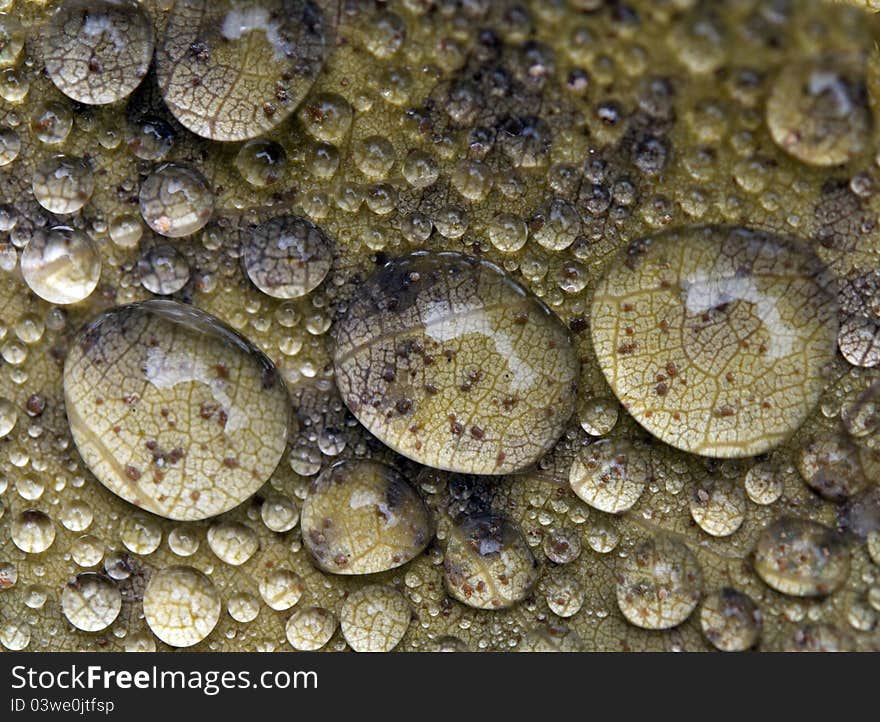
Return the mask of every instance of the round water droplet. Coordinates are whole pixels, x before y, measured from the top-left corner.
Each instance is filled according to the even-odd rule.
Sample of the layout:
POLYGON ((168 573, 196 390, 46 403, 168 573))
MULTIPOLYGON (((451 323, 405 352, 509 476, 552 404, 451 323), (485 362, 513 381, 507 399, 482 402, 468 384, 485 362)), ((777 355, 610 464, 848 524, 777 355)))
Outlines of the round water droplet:
POLYGON ((745 477, 744 484, 746 492, 753 502, 760 505, 770 505, 777 501, 782 495, 784 488, 782 475, 779 469, 773 464, 769 462, 759 462, 750 468, 745 477))
POLYGON ((87 298, 96 288, 100 279, 102 267, 101 257, 95 243, 84 232, 65 226, 55 226, 48 229, 40 229, 35 232, 21 255, 21 269, 22 275, 29 288, 41 298, 51 303, 66 305, 80 302, 87 298))
POLYGON ((140 218, 133 215, 121 215, 112 219, 109 226, 109 234, 113 243, 122 248, 129 249, 136 247, 143 235, 143 226, 140 218))
POLYGON ((545 453, 558 440, 573 409, 579 362, 566 328, 547 307, 495 265, 456 253, 414 253, 389 263, 362 285, 336 329, 337 335, 334 362, 337 382, 347 406, 368 430, 393 449, 421 463, 448 470, 482 474, 502 474, 524 468, 545 453))
POLYGON ((87 568, 97 566, 102 560, 104 555, 105 549, 103 541, 94 535, 84 535, 75 540, 71 548, 71 557, 80 567, 87 568))
POLYGON ((26 39, 26 31, 16 16, 6 12, 0 12, 0 68, 15 65, 24 47, 26 39))
POLYGON ((157 47, 156 60, 157 78, 163 98, 174 116, 188 129, 206 138, 224 141, 244 140, 265 133, 285 120, 300 102, 313 83, 332 44, 330 21, 319 3, 311 0, 266 0, 256 5, 241 4, 230 0, 193 0, 175 4, 168 14, 166 27, 157 47))
POLYGON ((873 317, 857 314, 845 318, 840 325, 838 336, 838 345, 844 358, 852 365, 865 368, 872 368, 880 364, 880 321, 873 317))
POLYGON ((65 404, 73 438, 88 467, 109 490, 149 511, 173 519, 203 519, 227 511, 251 496, 271 475, 286 448, 289 403, 284 384, 270 360, 244 338, 212 316, 184 304, 157 300, 113 308, 97 317, 81 330, 67 357, 64 372, 65 404))
POLYGON ((828 54, 821 57, 792 63, 783 68, 774 83, 767 101, 766 118, 770 134, 778 146, 802 162, 814 165, 827 166, 843 164, 857 157, 867 146, 872 125, 864 74, 864 62, 854 55, 828 54))
POLYGON ((152 576, 144 592, 143 601, 144 617, 151 631, 162 641, 174 647, 189 647, 202 641, 212 632, 218 621, 221 611, 221 600, 219 592, 209 578, 199 570, 187 566, 171 566, 160 570, 152 576))
POLYGON ((507 213, 498 213, 491 221, 488 229, 490 242, 498 250, 507 253, 513 253, 520 250, 525 244, 528 236, 528 226, 520 217, 507 213))
POLYGON ((140 159, 150 161, 161 161, 170 153, 175 141, 175 132, 164 120, 148 117, 142 119, 130 128, 127 138, 127 146, 134 156, 140 159))
POLYGON ((823 497, 832 501, 842 501, 862 490, 868 483, 856 447, 847 438, 837 435, 832 435, 809 440, 799 451, 796 458, 797 469, 808 486, 823 497))
POLYGON ((292 299, 308 294, 322 282, 330 270, 333 258, 332 243, 322 230, 305 218, 286 215, 274 218, 262 224, 247 235, 243 250, 243 263, 248 277, 261 291, 272 297, 283 299, 292 299))
POLYGON ((152 22, 144 9, 134 0, 68 0, 56 10, 43 34, 43 56, 47 73, 57 88, 68 97, 85 104, 100 105, 112 103, 128 96, 140 83, 148 71, 153 56, 154 42, 152 22))
POLYGON ((845 405, 841 411, 841 418, 847 431, 858 444, 863 444, 874 449, 880 442, 880 392, 880 383, 875 382, 863 392, 852 402, 845 405))
POLYGON ((173 528, 168 535, 168 545, 172 552, 177 555, 183 557, 187 557, 194 554, 198 551, 200 544, 199 538, 192 530, 185 526, 173 528))
POLYGON ((320 475, 313 483, 303 505, 301 518, 303 542, 319 569, 336 574, 372 574, 398 567, 420 554, 433 536, 432 523, 427 509, 415 490, 399 472, 379 462, 363 460, 338 463, 320 475))
POLYGON ((274 496, 265 500, 260 508, 262 521, 271 532, 282 533, 291 530, 297 525, 300 517, 300 512, 295 501, 287 496, 274 496))
POLYGON ((66 619, 76 628, 88 632, 96 632, 107 628, 118 616, 122 606, 122 596, 116 585, 109 578, 93 573, 82 573, 65 586, 61 594, 61 608, 66 619))
POLYGON ((55 540, 56 532, 53 522, 44 512, 36 510, 26 510, 17 515, 12 521, 10 533, 13 542, 21 551, 31 554, 38 554, 48 550, 55 540))
POLYGON ((580 451, 572 464, 569 475, 569 482, 576 495, 592 507, 610 513, 621 513, 631 508, 639 499, 652 475, 650 458, 646 450, 624 439, 600 440, 580 451))
POLYGON ((548 559, 557 564, 567 564, 575 560, 579 555, 581 551, 581 544, 578 533, 572 529, 554 529, 544 536, 542 547, 548 559))
POLYGON ((412 150, 407 156, 404 161, 402 169, 403 176, 410 185, 416 189, 423 189, 432 185, 439 177, 439 166, 436 160, 432 155, 420 150, 412 150))
POLYGON ((744 651, 753 647, 757 644, 761 633, 763 617, 755 602, 746 594, 730 588, 725 588, 713 593, 704 600, 700 613, 701 628, 707 639, 719 650, 729 652, 744 651))
POLYGON ((205 226, 213 213, 214 197, 203 176, 193 168, 181 164, 169 163, 161 166, 145 179, 141 187, 139 197, 140 212, 145 221, 155 232, 167 237, 181 237, 191 235, 205 226))
POLYGON ((298 651, 314 651, 322 648, 327 644, 335 632, 338 625, 336 617, 329 611, 321 607, 314 606, 296 611, 288 621, 286 627, 286 637, 291 646, 298 651))
POLYGON ((16 584, 18 577, 18 573, 16 565, 11 562, 0 562, 0 591, 8 589, 12 587, 16 584))
POLYGON ((580 399, 578 405, 578 418, 581 428, 590 435, 600 437, 609 434, 618 422, 620 406, 615 398, 603 397, 586 397, 580 399))
POLYGON ((409 627, 412 615, 409 604, 404 596, 393 587, 378 585, 371 585, 359 589, 349 595, 342 607, 340 620, 343 637, 352 649, 358 652, 384 652, 391 651, 399 644, 409 627))
POLYGON ((835 296, 829 291, 826 271, 816 256, 793 241, 748 229, 711 226, 675 230, 632 243, 597 286, 591 310, 592 336, 600 366, 623 406, 650 432, 667 443, 692 453, 720 457, 750 456, 768 450, 785 440, 812 411, 824 386, 822 370, 833 358, 837 332, 835 296))
POLYGON ((26 649, 30 642, 31 638, 31 631, 29 625, 24 620, 18 619, 13 619, 0 625, 0 643, 7 649, 11 651, 20 651, 26 649))
POLYGON ((666 535, 659 535, 643 542, 620 562, 616 594, 619 609, 630 623, 645 629, 669 629, 684 622, 698 604, 701 594, 702 576, 699 564, 691 551, 680 542, 666 535))
POLYGON ((233 566, 239 566, 249 560, 259 548, 259 541, 255 532, 249 527, 239 522, 223 521, 213 525, 208 529, 207 536, 208 543, 214 554, 224 562, 233 566))
POLYGON ((260 607, 260 601, 254 596, 247 593, 240 593, 232 596, 227 603, 227 610, 230 616, 235 620, 244 624, 252 622, 259 615, 260 607))
MULTIPOLYGON (((21 149, 21 140, 18 134, 13 129, 6 127, 0 127, 0 167, 8 165, 15 161, 18 157, 21 149)), ((9 230, 8 228, 3 230, 9 230)))
POLYGON ((449 533, 444 563, 444 577, 449 595, 469 606, 480 609, 498 609, 510 607, 523 600, 534 588, 539 576, 538 565, 521 532, 512 522, 496 514, 481 514, 466 517, 458 521, 449 533))
POLYGON ((581 221, 577 210, 569 203, 563 199, 555 198, 548 202, 533 215, 529 222, 530 235, 543 247, 553 251, 560 251, 570 247, 581 231, 581 221))
POLYGON ((81 532, 87 529, 91 524, 93 520, 93 510, 86 502, 79 500, 73 500, 62 507, 59 519, 66 529, 75 532, 81 532))
POLYGON ((768 525, 761 534, 757 542, 754 555, 754 564, 756 572, 770 587, 785 594, 801 597, 826 596, 840 586, 847 578, 850 566, 849 551, 832 529, 813 521, 790 517, 784 517, 768 525))
POLYGON ((385 178, 388 174, 396 159, 394 147, 384 136, 375 135, 364 138, 355 143, 352 152, 352 159, 359 170, 367 177, 376 179, 385 178))
POLYGON ((564 618, 572 617, 580 611, 585 601, 585 593, 583 585, 574 575, 567 574, 553 579, 546 583, 545 595, 548 606, 553 613, 564 618))
POLYGON ((251 185, 258 188, 263 188, 275 184, 281 177, 287 168, 287 156, 284 148, 274 141, 263 139, 255 139, 245 144, 240 150, 236 157, 236 166, 242 178, 251 185))
POLYGON ((141 513, 135 513, 126 517, 120 525, 119 537, 125 547, 135 554, 144 555, 152 554, 159 548, 162 538, 162 529, 158 522, 153 518, 141 513))
POLYGON ((135 270, 142 286, 153 294, 162 295, 170 295, 176 293, 184 288, 190 279, 190 269, 186 258, 174 247, 168 244, 161 244, 151 248, 139 259, 135 270))
POLYGON ((41 206, 52 213, 62 215, 75 213, 81 209, 90 199, 94 190, 94 178, 90 165, 86 160, 65 155, 57 155, 47 159, 39 164, 34 171, 32 182, 32 189, 35 197, 41 206))
POLYGON ((714 537, 724 537, 732 534, 739 529, 745 519, 746 505, 745 494, 736 482, 727 479, 717 478, 699 482, 691 495, 689 508, 692 517, 702 530, 714 537))
POLYGON ((305 589, 301 576, 287 569, 278 569, 269 573, 260 583, 260 593, 267 605, 276 610, 286 610, 298 603, 305 589))
POLYGON ((0 396, 0 439, 9 435, 16 425, 18 417, 18 413, 14 404, 9 400, 0 396))
POLYGON ((317 140, 332 143, 338 143, 344 139, 350 127, 353 116, 353 110, 347 100, 341 96, 334 93, 317 93, 304 102, 299 112, 299 117, 307 131, 317 140))

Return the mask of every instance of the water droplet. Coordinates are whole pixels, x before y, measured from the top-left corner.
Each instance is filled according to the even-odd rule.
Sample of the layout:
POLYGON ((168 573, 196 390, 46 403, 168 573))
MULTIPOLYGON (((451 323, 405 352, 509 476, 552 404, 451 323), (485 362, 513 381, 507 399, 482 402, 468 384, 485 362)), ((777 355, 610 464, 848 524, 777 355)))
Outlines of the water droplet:
POLYGON ((583 643, 577 632, 562 624, 543 624, 528 632, 522 639, 516 651, 521 652, 577 652, 584 651, 583 643))
POLYGON ((293 529, 299 521, 300 513, 296 503, 293 499, 285 496, 272 496, 264 501, 260 508, 262 521, 269 530, 278 533, 282 533, 293 529))
POLYGON ((259 547, 259 541, 255 532, 249 527, 239 522, 223 521, 213 525, 208 529, 207 536, 208 544, 215 555, 227 564, 238 566, 248 561, 256 552, 259 547))
POLYGON ((0 68, 15 65, 24 47, 26 38, 26 32, 20 21, 13 15, 6 12, 0 12, 0 68))
POLYGON ((35 197, 41 206, 52 213, 61 215, 74 213, 82 208, 90 199, 94 190, 94 177, 89 163, 85 159, 62 155, 56 155, 45 160, 36 167, 32 180, 32 189, 35 197))
POLYGON ((0 397, 0 440, 10 434, 15 427, 17 422, 18 414, 16 407, 11 401, 3 397, 0 397))
POLYGON ((317 288, 327 275, 332 265, 332 243, 322 230, 305 218, 286 215, 274 218, 262 224, 246 237, 243 250, 243 261, 246 272, 251 281, 264 293, 275 298, 290 299, 304 296, 317 288))
POLYGON ((48 550, 55 540, 56 532, 53 522, 44 512, 36 510, 26 510, 17 515, 13 520, 11 526, 11 537, 13 542, 21 551, 31 554, 38 554, 48 550))
POLYGON ((69 0, 56 10, 43 34, 43 53, 46 70, 56 87, 67 96, 81 103, 96 105, 109 104, 125 98, 140 84, 151 63, 154 49, 153 26, 145 10, 135 0, 69 0))
POLYGON ((103 541, 99 538, 93 535, 84 535, 75 540, 71 548, 71 556, 76 563, 81 567, 86 568, 94 567, 102 561, 105 550, 103 541))
POLYGON ((221 600, 219 592, 208 577, 196 569, 186 566, 171 566, 160 570, 152 576, 144 592, 143 601, 144 617, 152 632, 162 641, 174 647, 190 647, 202 641, 211 633, 218 622, 221 610, 221 600))
POLYGON ((242 178, 251 185, 257 188, 264 188, 275 184, 283 175, 287 167, 287 156, 282 146, 273 141, 262 139, 254 139, 243 145, 236 157, 236 166, 242 178))
POLYGON ((337 340, 334 361, 338 386, 349 409, 375 435, 393 449, 421 463, 448 470, 484 474, 502 474, 526 467, 548 450, 558 440, 573 409, 579 363, 567 330, 545 305, 496 266, 456 253, 414 253, 389 263, 364 283, 336 328, 337 340))
POLYGON ((543 247, 553 251, 561 251, 572 245, 581 230, 581 221, 577 210, 569 203, 563 199, 554 198, 539 209, 532 217, 529 222, 530 235, 543 247))
POLYGON ((203 176, 193 168, 180 164, 168 163, 159 167, 145 179, 141 187, 139 197, 140 212, 145 221, 153 230, 161 235, 174 238, 191 235, 205 226, 213 214, 214 198, 203 176))
POLYGON ((572 464, 569 476, 569 483, 577 496, 594 508, 611 513, 621 513, 631 508, 639 499, 652 474, 650 459, 645 450, 623 439, 601 440, 582 449, 572 464))
POLYGON ((185 526, 176 527, 169 532, 167 541, 169 547, 174 554, 183 557, 187 557, 196 553, 200 545, 199 539, 192 529, 185 526))
POLYGON ((31 640, 31 629, 24 620, 16 619, 4 623, 0 628, 0 643, 7 649, 11 651, 20 651, 26 649, 31 640))
POLYGON ((0 562, 0 592, 15 586, 18 578, 18 571, 16 565, 11 562, 0 562))
POLYGON ((745 519, 746 503, 745 494, 739 486, 730 479, 715 478, 699 482, 693 492, 690 501, 689 509, 692 517, 702 530, 714 537, 729 536, 739 529, 745 519))
POLYGON ((538 566, 520 530, 509 520, 494 514, 479 514, 460 519, 449 532, 444 563, 444 575, 447 589, 450 595, 467 605, 479 609, 498 609, 510 607, 523 600, 532 590, 538 579, 538 566))
POLYGON ((142 286, 151 293, 159 295, 171 295, 183 289, 190 280, 190 269, 186 258, 173 246, 166 244, 160 244, 149 249, 137 262, 136 271, 142 286))
POLYGON ((282 611, 293 607, 301 598, 305 588, 301 577, 288 569, 277 569, 270 572, 260 583, 260 593, 267 605, 276 610, 282 611))
POLYGON ((579 400, 578 407, 578 418, 582 429, 592 436, 600 437, 609 434, 617 423, 619 415, 619 405, 616 399, 607 397, 584 397, 579 400))
POLYGON ((321 607, 313 606, 296 611, 289 619, 286 626, 286 637, 291 646, 298 651, 314 651, 322 648, 327 644, 335 632, 338 625, 336 617, 329 611, 321 607))
POLYGON ((36 294, 48 302, 63 305, 77 303, 87 298, 96 288, 100 279, 102 267, 101 256, 94 242, 84 232, 65 226, 54 226, 47 230, 37 230, 22 253, 21 260, 22 275, 29 288, 36 294))
POLYGON ((319 476, 312 485, 302 509, 301 522, 304 543, 319 569, 336 574, 371 574, 395 568, 409 561, 421 553, 433 536, 432 522, 424 503, 406 479, 394 469, 374 461, 339 462, 319 476))
POLYGON ((122 604, 122 597, 120 591, 110 579, 95 573, 82 573, 65 586, 61 594, 61 609, 66 618, 75 628, 88 632, 96 632, 107 628, 118 617, 122 604))
POLYGON ((137 513, 125 517, 120 525, 119 537, 125 547, 135 554, 148 555, 157 550, 162 541, 162 530, 160 524, 154 519, 143 514, 137 513))
POLYGON ((277 126, 291 114, 312 85, 332 44, 330 21, 317 3, 300 0, 266 0, 257 6, 241 6, 230 0, 196 0, 183 4, 175 4, 168 13, 165 29, 156 49, 156 71, 160 90, 168 108, 185 127, 201 136, 215 140, 236 141, 258 136, 277 126))
POLYGON ((618 605, 625 618, 634 625, 646 629, 669 629, 684 622, 698 604, 701 594, 702 576, 699 564, 691 551, 680 542, 666 535, 659 535, 643 542, 626 557, 620 561, 616 594, 618 605))
POLYGON ((393 145, 383 136, 374 135, 366 137, 355 143, 352 152, 353 161, 359 170, 367 177, 381 179, 387 176, 396 159, 396 155, 393 145))
MULTIPOLYGON (((21 140, 18 134, 10 128, 6 127, 0 127, 0 167, 9 165, 18 158, 21 148, 21 140)), ((8 227, 3 230, 10 230, 8 227)))
POLYGON ((691 453, 720 457, 750 456, 777 446, 801 424, 817 402, 824 385, 823 367, 833 359, 837 309, 834 297, 828 289, 826 272, 817 257, 793 241, 746 229, 708 226, 672 231, 632 243, 597 286, 591 312, 592 337, 601 368, 622 404, 648 430, 663 441, 691 453), (796 385, 780 383, 787 378, 799 379, 796 385))
POLYGON ((784 488, 782 476, 778 468, 770 462, 759 462, 750 468, 745 477, 744 484, 746 492, 751 500, 757 504, 766 506, 774 503, 781 497, 784 488))
POLYGON ((353 112, 351 106, 346 99, 336 93, 317 93, 304 102, 299 112, 299 117, 307 132, 320 141, 337 144, 343 140, 347 134, 353 118, 353 112))
POLYGON ((801 597, 824 596, 832 592, 844 582, 849 572, 849 552, 832 529, 813 521, 789 517, 784 517, 767 526, 761 534, 757 542, 754 555, 754 564, 756 572, 770 587, 785 594, 801 597))
POLYGON ((401 593, 392 587, 379 585, 370 585, 359 589, 349 595, 342 607, 340 620, 343 637, 352 649, 358 652, 384 652, 391 651, 399 644, 409 627, 412 615, 409 604, 401 593))
POLYGON ((241 623, 246 624, 251 622, 257 618, 260 610, 260 605, 259 601, 254 595, 247 593, 237 593, 231 597, 227 603, 227 610, 230 616, 235 620, 241 623))
POLYGON ((490 241, 495 248, 505 253, 513 253, 520 250, 525 244, 528 236, 528 226, 520 217, 507 213, 499 213, 491 221, 488 229, 490 241))
POLYGON ((823 497, 832 501, 842 501, 855 494, 866 486, 868 482, 863 471, 858 452, 854 445, 844 437, 836 435, 814 438, 799 449, 796 459, 797 469, 807 485, 823 497))
POLYGON ((545 590, 546 599, 548 606, 553 613, 564 618, 568 618, 577 614, 583 606, 585 599, 585 593, 583 585, 574 575, 563 575, 555 578, 547 582, 545 590))
POLYGON ((435 158, 426 152, 419 150, 412 150, 407 156, 404 161, 402 169, 403 176, 410 185, 416 189, 423 189, 435 183, 439 176, 439 166, 435 158))
POLYGON ((709 641, 719 650, 729 652, 744 651, 757 645, 761 632, 763 619, 760 611, 755 603, 748 595, 730 588, 724 588, 711 594, 704 600, 700 613, 700 621, 703 632, 709 641))
POLYGON ((109 490, 149 511, 173 519, 200 519, 214 516, 243 502, 267 480, 284 452, 287 437, 289 404, 284 384, 271 362, 250 343, 217 319, 190 306, 168 301, 150 301, 107 310, 82 329, 66 358, 64 377, 65 404, 74 440, 88 467, 109 490), (114 438, 112 447, 96 441, 114 438))
POLYGON ((843 164, 858 156, 868 144, 872 121, 865 84, 863 62, 854 56, 839 54, 829 54, 819 58, 794 62, 784 67, 774 82, 766 106, 766 121, 772 137, 778 146, 802 162, 814 165, 827 166, 843 164))

